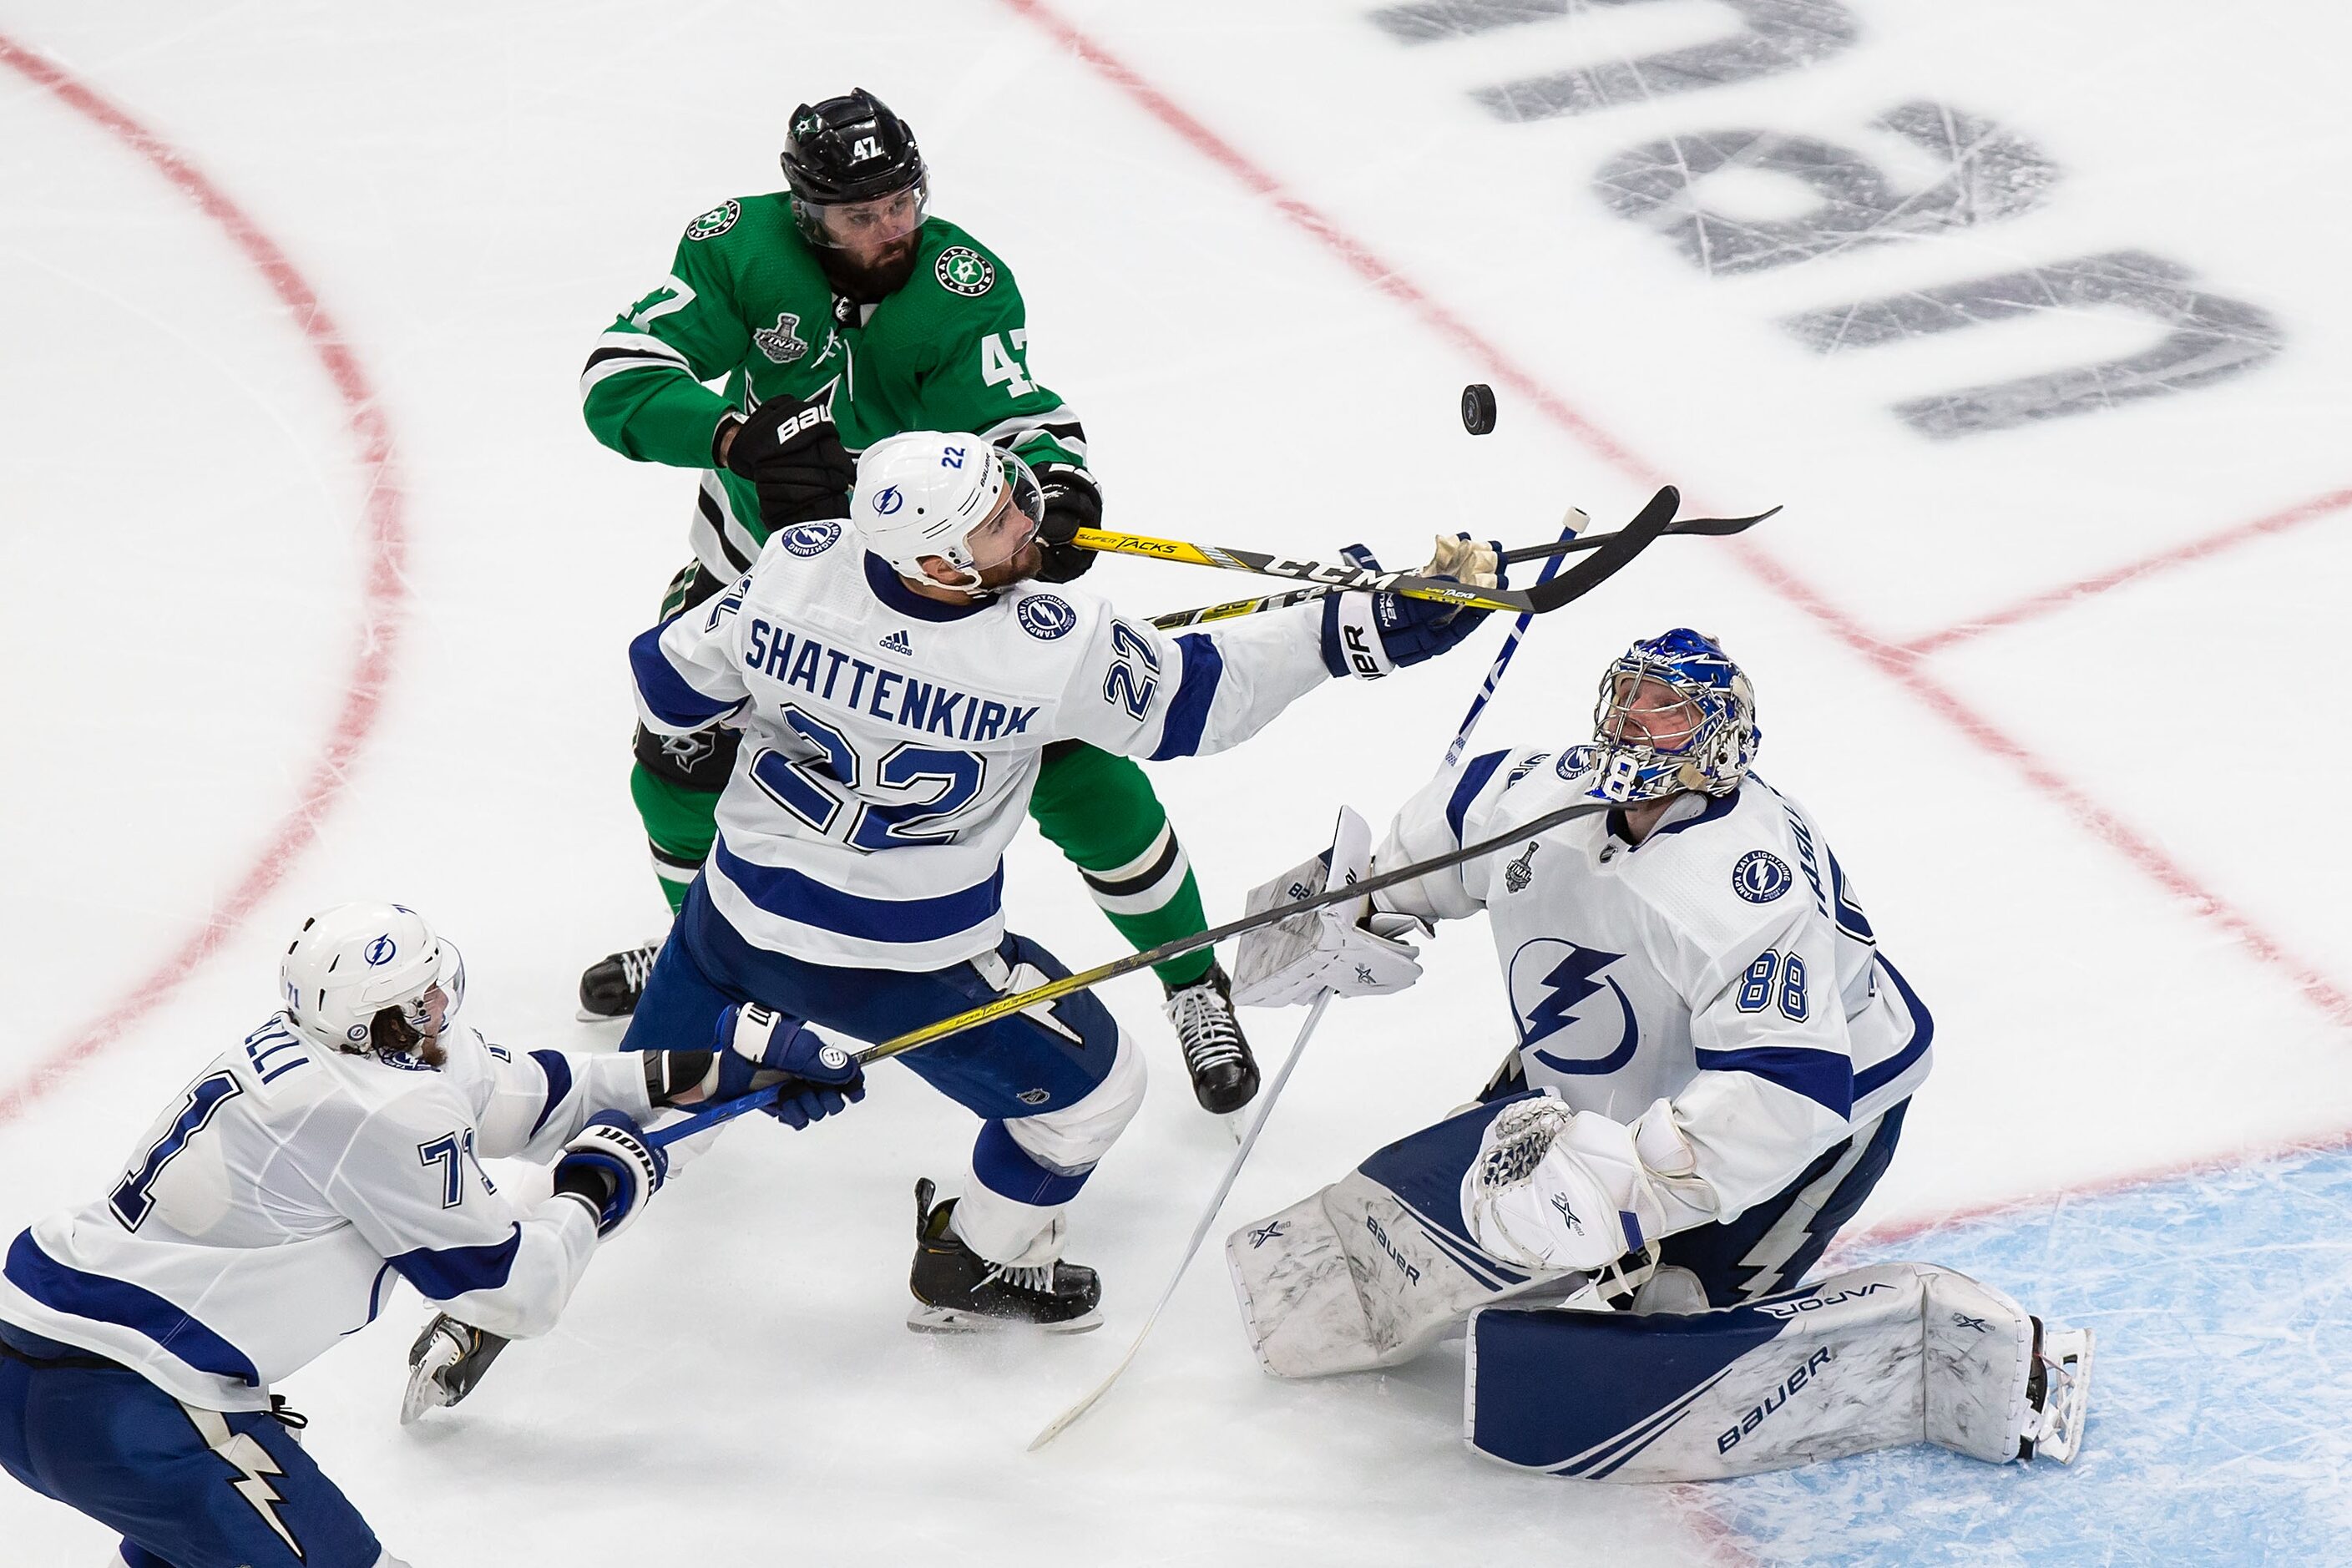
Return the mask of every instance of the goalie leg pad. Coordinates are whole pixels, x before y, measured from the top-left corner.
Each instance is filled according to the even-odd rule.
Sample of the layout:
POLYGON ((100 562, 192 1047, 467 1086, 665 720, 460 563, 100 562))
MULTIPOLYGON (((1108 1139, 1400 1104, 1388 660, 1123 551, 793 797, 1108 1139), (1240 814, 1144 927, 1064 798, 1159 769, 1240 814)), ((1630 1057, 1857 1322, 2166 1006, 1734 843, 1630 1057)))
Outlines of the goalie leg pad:
POLYGON ((1572 1477, 1622 1481, 1700 1481, 1782 1468, 1927 1440, 1991 1463, 2013 1459, 2042 1420, 2026 1395, 2034 1353, 2033 1321, 2007 1295, 1952 1271, 1927 1265, 1892 1264, 1854 1270, 1806 1288, 1737 1307, 1686 1314, 1618 1314, 1494 1310, 1473 1317, 1465 1373, 1465 1439, 1475 1451, 1510 1466, 1572 1477))
POLYGON ((1494 1258, 1471 1240, 1459 1204, 1462 1176, 1477 1156, 1481 1134, 1496 1108, 1476 1107, 1379 1151, 1343 1180, 1279 1213, 1234 1232, 1226 1243, 1228 1262, 1254 1352, 1268 1372, 1286 1377, 1318 1376, 1401 1364, 1423 1354, 1477 1308, 1507 1300, 1565 1298, 1586 1287, 1589 1276, 1573 1272, 1527 1272, 1494 1258))

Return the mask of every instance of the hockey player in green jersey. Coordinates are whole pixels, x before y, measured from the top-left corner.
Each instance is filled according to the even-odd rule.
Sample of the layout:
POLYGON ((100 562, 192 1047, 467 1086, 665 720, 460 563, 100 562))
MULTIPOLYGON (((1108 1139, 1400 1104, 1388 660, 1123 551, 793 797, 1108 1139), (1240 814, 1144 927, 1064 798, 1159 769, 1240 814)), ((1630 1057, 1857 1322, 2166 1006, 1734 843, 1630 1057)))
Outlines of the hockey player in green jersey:
MULTIPOLYGON (((863 89, 795 110, 782 159, 789 190, 727 201, 688 225, 667 279, 623 313, 596 342, 580 383, 585 419, 598 440, 630 458, 703 470, 689 533, 697 558, 670 583, 665 616, 703 603, 745 574, 771 533, 839 514, 858 449, 907 429, 966 431, 1018 452, 1045 488, 1045 580, 1066 581, 1087 570, 1094 556, 1068 542, 1077 528, 1100 526, 1101 502, 1076 414, 1027 373, 1024 307, 1009 268, 973 237, 928 212, 928 174, 908 126, 863 89)), ((1136 763, 1076 742, 1048 748, 1030 815, 1073 864, 1112 923, 1139 950, 1207 924, 1190 864, 1149 782, 1136 763)), ((673 911, 712 846, 714 805, 737 760, 731 731, 672 741, 638 730, 632 788, 673 911)), ((1224 970, 1208 950, 1157 966, 1197 1099, 1211 1112, 1236 1111, 1256 1093, 1260 1074, 1232 1010, 1224 970)), ((601 960, 582 977, 582 1007, 594 1016, 633 1011, 658 943, 601 960)))

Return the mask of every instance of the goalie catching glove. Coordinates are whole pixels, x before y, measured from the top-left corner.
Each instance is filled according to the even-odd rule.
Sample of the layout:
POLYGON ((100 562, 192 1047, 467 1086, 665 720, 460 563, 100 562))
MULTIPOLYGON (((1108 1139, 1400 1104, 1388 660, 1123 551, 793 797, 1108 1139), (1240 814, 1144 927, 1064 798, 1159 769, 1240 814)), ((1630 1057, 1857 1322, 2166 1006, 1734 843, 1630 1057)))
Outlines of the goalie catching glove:
MULTIPOLYGON (((1326 989, 1341 995, 1381 994, 1405 989, 1421 977, 1417 948, 1397 938, 1406 931, 1428 930, 1410 916, 1373 914, 1369 895, 1310 911, 1244 933, 1239 942, 1233 996, 1236 1005, 1274 1006, 1310 1003, 1326 989)), ((1254 913, 1361 880, 1370 870, 1370 834, 1367 822, 1350 808, 1340 808, 1330 849, 1251 891, 1246 909, 1254 913)))
MULTIPOLYGON (((1323 598, 1322 646, 1325 663, 1332 675, 1376 679, 1447 651, 1469 636, 1490 612, 1383 591, 1331 593, 1323 598)), ((1492 588, 1503 585, 1500 544, 1476 542, 1462 535, 1436 540, 1434 554, 1421 575, 1450 578, 1473 587, 1492 588)), ((1344 560, 1376 573, 1381 565, 1366 547, 1353 544, 1341 551, 1344 560)))
POLYGON ((1596 1271, 1690 1222, 1687 1205, 1671 1202, 1667 1178, 1688 1175, 1696 1165, 1691 1149, 1673 1123, 1671 1107, 1662 1100, 1633 1125, 1570 1108, 1549 1089, 1510 1103, 1484 1129, 1477 1160, 1461 1179, 1461 1208, 1474 1239, 1497 1258, 1526 1268, 1596 1271))

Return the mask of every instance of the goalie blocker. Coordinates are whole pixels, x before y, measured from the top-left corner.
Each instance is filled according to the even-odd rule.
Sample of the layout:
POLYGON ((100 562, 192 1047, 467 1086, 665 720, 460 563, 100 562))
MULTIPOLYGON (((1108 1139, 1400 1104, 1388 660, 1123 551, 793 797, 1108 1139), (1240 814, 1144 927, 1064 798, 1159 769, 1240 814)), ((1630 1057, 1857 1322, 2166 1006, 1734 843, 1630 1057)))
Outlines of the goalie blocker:
POLYGON ((2081 1440, 2092 1356, 2089 1332, 2047 1330, 2003 1293, 1949 1270, 1916 1263, 1875 1266, 1729 1308, 1684 1312, 1645 1309, 1703 1303, 1688 1274, 1636 1254, 1600 1271, 1532 1269, 1481 1243, 1475 1188, 1489 1123, 1521 1097, 1460 1113, 1380 1151, 1336 1184, 1229 1237, 1227 1258, 1252 1348, 1268 1373, 1296 1378, 1379 1369, 1414 1360, 1467 1320, 1472 1342, 1465 1367, 1465 1438, 1476 1452, 1517 1468, 1596 1479, 1654 1481, 1721 1479, 1927 1440, 1991 1463, 2034 1456, 2070 1460, 2081 1440))

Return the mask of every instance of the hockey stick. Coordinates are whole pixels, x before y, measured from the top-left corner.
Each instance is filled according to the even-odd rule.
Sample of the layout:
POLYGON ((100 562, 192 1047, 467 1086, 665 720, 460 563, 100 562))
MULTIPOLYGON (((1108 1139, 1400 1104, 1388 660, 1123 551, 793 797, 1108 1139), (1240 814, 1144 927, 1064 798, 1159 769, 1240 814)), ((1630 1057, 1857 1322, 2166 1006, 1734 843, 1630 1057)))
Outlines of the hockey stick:
MULTIPOLYGON (((1286 1060, 1261 1102, 1261 1109, 1186 1246, 1162 1293, 1120 1361, 1096 1387, 1041 1431, 1032 1441, 1027 1451, 1035 1452, 1073 1425, 1097 1403, 1131 1364, 1172 1296, 1216 1219, 1287 1080, 1335 994, 1328 989, 1318 994, 1286 1060)), ((1532 613, 1522 613, 1499 652, 1449 746, 1444 765, 1454 767, 1532 620, 1532 613)), ((1580 510, 1571 508, 1563 521, 1562 543, 1573 540, 1577 530, 1590 520, 1580 510)), ((1555 550, 1549 554, 1538 586, 1551 579, 1567 552, 1555 550)), ((1379 878, 1346 885, 1349 895, 1365 893, 1379 878)))
POLYGON ((1057 999, 1301 913, 1312 911, 1506 849, 1567 822, 1611 809, 1614 803, 1603 800, 1578 800, 1525 824, 1511 832, 1308 897, 1276 906, 1026 990, 1003 996, 858 1051, 855 1058, 862 1064, 878 1061, 1057 999))
POLYGON ((1528 591, 1474 588, 1448 579, 1275 556, 1265 553, 1087 529, 1079 529, 1073 542, 1090 550, 1298 579, 1342 590, 1388 592, 1476 609, 1542 614, 1566 604, 1618 570, 1669 526, 1681 499, 1675 486, 1663 487, 1635 520, 1596 546, 1597 554, 1564 576, 1528 591))
MULTIPOLYGON (((1520 614, 1499 650, 1478 692, 1475 697, 1445 753, 1444 765, 1449 768, 1456 765, 1476 724, 1533 620, 1532 614, 1520 614)), ((1563 521, 1561 544, 1574 542, 1578 530, 1590 521, 1589 517, 1579 509, 1571 508, 1563 521)), ((1537 582, 1539 588, 1553 578, 1565 556, 1564 550, 1549 555, 1537 582)))
POLYGON ((1287 1057, 1263 1098, 1259 1112, 1228 1165, 1211 1203, 1204 1211, 1162 1293, 1122 1358, 1093 1390, 1040 1431, 1027 1447, 1034 1453, 1076 1422, 1101 1399, 1135 1360, 1143 1343, 1169 1303, 1219 1214, 1287 1080, 1336 993, 1325 990, 1317 996, 1287 1057))
POLYGON ((1507 588, 1477 589, 1454 581, 1402 571, 1379 571, 1345 563, 1329 563, 1193 542, 1080 528, 1072 542, 1082 549, 1318 583, 1332 588, 1392 592, 1405 596, 1444 602, 1475 609, 1528 611, 1536 607, 1526 594, 1507 588))
POLYGON ((754 1110, 773 1104, 781 1096, 787 1081, 780 1081, 690 1113, 680 1120, 647 1132, 644 1141, 652 1147, 664 1147, 754 1110))
MULTIPOLYGON (((1162 630, 1175 629, 1277 609, 1318 599, 1333 590, 1320 584, 1153 616, 1150 624, 1162 630)), ((1500 559, 1507 565, 1602 548, 1619 536, 1616 530, 1543 544, 1526 546, 1504 552, 1500 559)), ((1735 519, 1693 519, 1675 521, 1660 531, 1660 536, 1727 536, 1737 534, 1777 514, 1781 509, 1777 506, 1760 514, 1735 519)))

